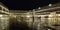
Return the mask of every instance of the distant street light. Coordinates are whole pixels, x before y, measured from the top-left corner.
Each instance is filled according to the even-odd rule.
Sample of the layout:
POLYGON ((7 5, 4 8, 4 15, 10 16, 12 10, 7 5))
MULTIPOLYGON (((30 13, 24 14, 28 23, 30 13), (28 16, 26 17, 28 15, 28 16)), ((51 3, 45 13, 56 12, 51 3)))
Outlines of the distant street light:
POLYGON ((37 9, 41 9, 41 7, 40 7, 37 9))
POLYGON ((30 17, 30 15, 27 15, 27 17, 30 17))
POLYGON ((47 5, 50 6, 52 6, 52 4, 47 5))

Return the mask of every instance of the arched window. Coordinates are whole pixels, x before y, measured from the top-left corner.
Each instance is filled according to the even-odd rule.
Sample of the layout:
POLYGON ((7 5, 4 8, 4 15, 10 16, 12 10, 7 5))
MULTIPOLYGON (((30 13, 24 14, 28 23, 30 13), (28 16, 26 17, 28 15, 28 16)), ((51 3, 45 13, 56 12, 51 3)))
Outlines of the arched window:
POLYGON ((8 10, 4 9, 3 10, 3 11, 8 12, 8 10))
POLYGON ((3 11, 6 11, 4 8, 3 11))

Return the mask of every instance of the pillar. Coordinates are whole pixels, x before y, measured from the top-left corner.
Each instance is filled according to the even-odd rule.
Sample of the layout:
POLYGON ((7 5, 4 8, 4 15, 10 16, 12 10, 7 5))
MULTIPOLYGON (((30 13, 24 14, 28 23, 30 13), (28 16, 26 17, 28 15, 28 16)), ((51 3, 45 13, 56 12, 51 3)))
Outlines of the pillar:
POLYGON ((44 27, 48 25, 47 21, 48 23, 48 18, 47 20, 48 16, 43 15, 41 16, 40 25, 40 30, 48 30, 46 29, 48 28, 44 27))

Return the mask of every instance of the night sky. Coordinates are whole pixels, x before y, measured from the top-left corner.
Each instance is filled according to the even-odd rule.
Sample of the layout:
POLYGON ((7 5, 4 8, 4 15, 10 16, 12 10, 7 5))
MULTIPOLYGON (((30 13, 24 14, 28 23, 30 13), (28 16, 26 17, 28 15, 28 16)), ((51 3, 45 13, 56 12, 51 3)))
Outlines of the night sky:
POLYGON ((33 9, 44 6, 49 4, 50 3, 55 3, 60 2, 60 0, 0 0, 2 3, 6 5, 9 9, 20 10, 28 10, 33 9))

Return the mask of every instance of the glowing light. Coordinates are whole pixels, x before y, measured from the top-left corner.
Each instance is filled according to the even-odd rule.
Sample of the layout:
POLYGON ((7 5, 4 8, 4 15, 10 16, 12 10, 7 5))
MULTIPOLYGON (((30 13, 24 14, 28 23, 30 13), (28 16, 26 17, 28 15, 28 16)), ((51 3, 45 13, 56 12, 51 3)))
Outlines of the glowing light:
POLYGON ((52 4, 47 5, 50 6, 52 6, 52 4))
POLYGON ((49 17, 52 17, 54 15, 49 15, 49 17))
POLYGON ((28 14, 27 17, 30 17, 28 14))
POLYGON ((60 14, 57 15, 60 16, 60 14))
POLYGON ((50 30, 49 28, 48 30, 50 30))
POLYGON ((3 15, 0 15, 1 18, 3 15))
POLYGON ((40 7, 37 9, 42 9, 40 7))

